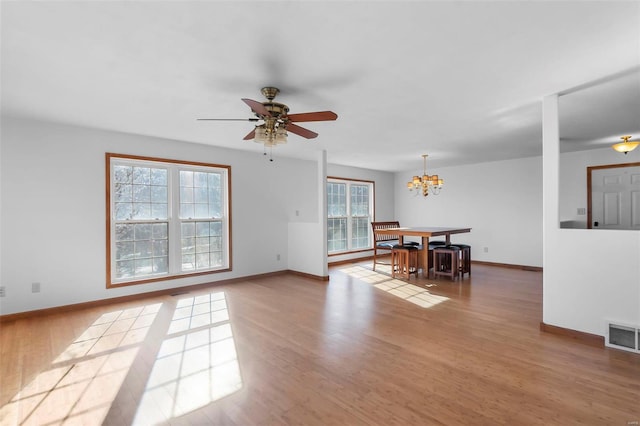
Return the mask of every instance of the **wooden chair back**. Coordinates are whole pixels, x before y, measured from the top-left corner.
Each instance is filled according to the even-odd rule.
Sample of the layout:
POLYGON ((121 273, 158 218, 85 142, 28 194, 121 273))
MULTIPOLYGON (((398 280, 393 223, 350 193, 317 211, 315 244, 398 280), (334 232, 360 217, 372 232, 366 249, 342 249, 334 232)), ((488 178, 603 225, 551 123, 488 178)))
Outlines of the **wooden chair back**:
POLYGON ((375 232, 380 229, 399 228, 400 226, 399 221, 385 221, 383 222, 371 222, 374 238, 374 246, 381 242, 393 240, 399 240, 399 235, 393 235, 379 234, 375 232))
POLYGON ((399 235, 387 235, 379 234, 375 231, 382 229, 396 228, 400 228, 399 221, 387 221, 383 222, 371 222, 373 233, 374 242, 373 243, 373 268, 374 272, 377 263, 382 263, 377 261, 378 254, 378 250, 385 250, 392 251, 393 242, 397 242, 399 239, 399 235), (386 245, 385 242, 390 242, 386 245))

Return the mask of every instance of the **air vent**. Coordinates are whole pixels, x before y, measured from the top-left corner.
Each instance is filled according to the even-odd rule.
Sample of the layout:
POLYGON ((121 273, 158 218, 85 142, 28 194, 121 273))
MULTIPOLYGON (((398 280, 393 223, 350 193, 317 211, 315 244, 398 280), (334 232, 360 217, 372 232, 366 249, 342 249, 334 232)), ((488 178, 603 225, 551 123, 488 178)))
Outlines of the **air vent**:
POLYGON ((609 347, 640 353, 640 326, 620 323, 619 322, 607 321, 607 335, 605 338, 605 345, 609 347))

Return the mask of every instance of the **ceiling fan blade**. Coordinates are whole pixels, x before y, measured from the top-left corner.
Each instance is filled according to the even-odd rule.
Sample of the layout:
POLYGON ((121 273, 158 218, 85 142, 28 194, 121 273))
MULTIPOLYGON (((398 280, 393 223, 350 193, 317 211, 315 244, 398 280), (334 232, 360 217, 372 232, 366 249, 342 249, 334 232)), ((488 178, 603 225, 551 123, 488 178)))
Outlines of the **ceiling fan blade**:
POLYGON ((291 123, 290 123, 286 125, 286 130, 293 133, 301 136, 308 139, 317 138, 318 134, 309 130, 291 123))
POLYGON ((322 121, 332 121, 337 119, 337 114, 331 111, 317 111, 319 112, 314 112, 291 114, 286 117, 291 121, 296 122, 322 121))
POLYGON ((202 121, 245 121, 256 122, 260 120, 259 118, 255 117, 251 118, 244 118, 240 119, 228 118, 198 118, 195 120, 202 121))
POLYGON ((247 140, 254 139, 255 137, 255 128, 243 138, 243 140, 247 140))
POLYGON ((261 116, 264 116, 271 117, 271 113, 265 108, 263 104, 257 101, 245 98, 242 98, 242 101, 246 103, 255 113, 261 116))

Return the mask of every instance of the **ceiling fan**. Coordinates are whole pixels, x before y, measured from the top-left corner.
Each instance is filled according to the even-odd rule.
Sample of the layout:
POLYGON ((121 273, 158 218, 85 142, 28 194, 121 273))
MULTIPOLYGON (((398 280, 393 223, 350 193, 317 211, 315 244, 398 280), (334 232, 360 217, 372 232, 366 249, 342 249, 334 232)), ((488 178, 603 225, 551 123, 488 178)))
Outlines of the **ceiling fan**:
POLYGON ((337 119, 337 114, 331 111, 324 111, 289 114, 289 106, 274 101, 274 99, 279 92, 279 89, 274 87, 263 87, 261 90, 262 94, 267 98, 268 102, 259 102, 251 99, 241 98, 251 109, 256 117, 245 119, 232 119, 200 118, 196 120, 231 121, 242 121, 259 122, 252 131, 245 136, 242 140, 247 140, 254 139, 255 142, 262 143, 267 147, 271 147, 287 142, 287 131, 309 139, 316 138, 319 134, 293 123, 300 122, 323 121, 332 121, 337 119))

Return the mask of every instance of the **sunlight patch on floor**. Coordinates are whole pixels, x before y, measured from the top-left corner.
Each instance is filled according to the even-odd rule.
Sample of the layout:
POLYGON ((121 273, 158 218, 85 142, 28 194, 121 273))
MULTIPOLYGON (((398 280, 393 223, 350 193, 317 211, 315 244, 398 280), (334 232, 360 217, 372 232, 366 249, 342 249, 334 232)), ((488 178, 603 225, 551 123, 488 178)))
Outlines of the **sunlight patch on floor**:
MULTIPOLYGON (((347 268, 341 269, 341 271, 355 278, 374 285, 378 289, 382 290, 415 304, 424 308, 429 308, 450 299, 444 296, 435 295, 429 292, 427 288, 415 285, 402 280, 391 278, 391 265, 376 265, 376 271, 362 266, 352 266, 347 268)), ((425 287, 432 287, 436 284, 427 283, 425 287)))
POLYGON ((161 303, 110 312, 102 315, 56 358, 47 370, 39 374, 8 403, 0 409, 0 424, 32 424, 36 425, 69 423, 86 424, 100 424, 105 418, 125 379, 143 341, 161 306, 161 303))
POLYGON ((228 395, 242 388, 242 380, 224 292, 219 292, 199 296, 183 298, 178 302, 166 337, 159 350, 135 416, 134 424, 153 424, 163 422, 190 412, 228 395))

